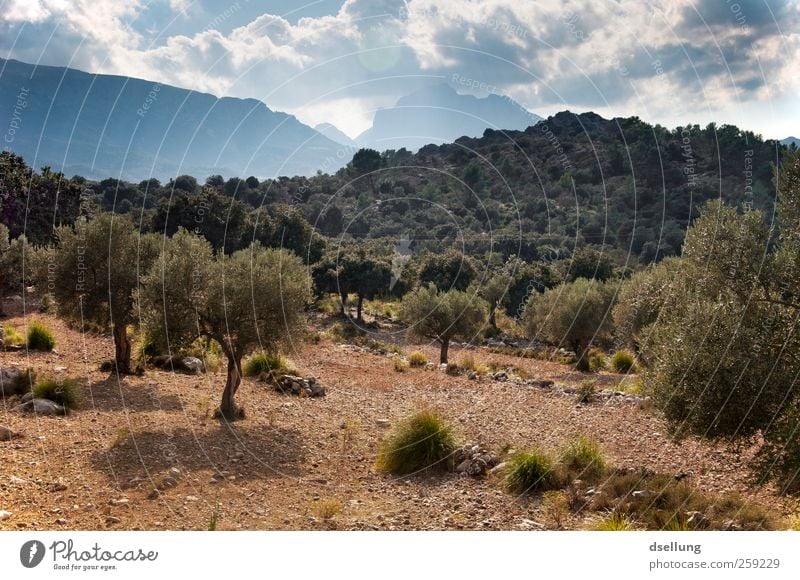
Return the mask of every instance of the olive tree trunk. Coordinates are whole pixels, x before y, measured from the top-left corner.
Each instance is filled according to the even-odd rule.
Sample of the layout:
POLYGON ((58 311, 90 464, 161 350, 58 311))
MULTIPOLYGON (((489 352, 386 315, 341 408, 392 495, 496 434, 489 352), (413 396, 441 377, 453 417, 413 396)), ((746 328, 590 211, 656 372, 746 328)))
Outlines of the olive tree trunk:
POLYGON ((363 322, 362 314, 363 300, 363 296, 362 294, 358 294, 357 307, 357 321, 362 322, 363 322))
POLYGON ((590 372, 589 355, 590 341, 584 338, 574 341, 574 348, 577 359, 576 366, 576 370, 583 372, 590 372))
POLYGON ((115 347, 115 359, 118 372, 124 374, 131 374, 131 344, 128 337, 126 325, 123 324, 113 325, 113 335, 115 347))
POLYGON ((241 365, 241 358, 230 352, 226 352, 227 362, 228 360, 226 384, 219 409, 221 416, 227 420, 232 421, 243 418, 243 410, 235 404, 235 395, 241 383, 242 372, 241 365))
POLYGON ((448 359, 449 339, 442 339, 441 342, 440 360, 440 364, 448 364, 448 359))

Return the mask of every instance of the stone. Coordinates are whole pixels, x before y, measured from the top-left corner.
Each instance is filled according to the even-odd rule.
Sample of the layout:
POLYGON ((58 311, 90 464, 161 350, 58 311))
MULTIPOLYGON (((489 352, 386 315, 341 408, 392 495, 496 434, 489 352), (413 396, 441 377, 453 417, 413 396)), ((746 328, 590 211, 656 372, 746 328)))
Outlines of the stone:
POLYGON ((13 407, 13 410, 19 412, 28 412, 40 415, 47 416, 62 415, 66 414, 66 409, 54 402, 47 399, 34 398, 29 401, 13 407))
POLYGON ((508 462, 500 462, 489 470, 490 475, 491 474, 496 474, 503 471, 508 465, 508 462))
POLYGON ((391 423, 388 419, 382 418, 378 418, 374 421, 378 427, 385 428, 389 427, 391 423))
POLYGON ((154 500, 160 497, 161 493, 158 489, 153 489, 147 494, 147 499, 154 500))
POLYGON ((64 484, 60 482, 55 482, 51 484, 47 488, 49 492, 54 493, 66 490, 67 486, 64 484))
POLYGON ((67 524, 67 520, 62 518, 57 518, 54 523, 57 525, 65 525, 67 524))
POLYGON ((34 394, 31 392, 26 392, 19 400, 23 403, 30 401, 34 398, 34 394))
POLYGON ((4 426, 0 425, 0 441, 10 441, 13 439, 23 437, 20 433, 15 432, 9 428, 4 426))
POLYGON ((686 513, 687 519, 687 523, 693 527, 699 527, 704 525, 708 523, 708 518, 702 513, 698 511, 691 511, 686 513))
POLYGON ((632 492, 632 497, 637 498, 650 498, 656 495, 656 492, 649 490, 638 490, 632 492))
POLYGON ((169 471, 170 476, 174 477, 175 479, 179 478, 183 475, 182 474, 179 468, 175 467, 171 467, 169 471))
POLYGON ((107 526, 120 523, 121 522, 120 518, 113 516, 108 516, 105 518, 105 522, 107 526))
POLYGON ((181 366, 189 372, 196 374, 201 374, 204 370, 204 365, 202 360, 196 357, 185 357, 181 359, 181 366))
POLYGON ((170 488, 176 486, 178 482, 174 477, 170 476, 165 476, 161 481, 159 485, 159 489, 170 488))
POLYGON ((322 397, 326 395, 325 387, 316 383, 311 385, 310 391, 312 397, 322 397))
POLYGON ((19 395, 30 390, 31 385, 25 371, 21 369, 10 367, 0 367, 0 396, 7 397, 14 395, 19 395))
POLYGON ((109 500, 109 504, 115 506, 121 506, 129 504, 129 499, 125 498, 121 498, 119 499, 113 499, 109 500))
POLYGON ((0 510, 0 521, 3 521, 9 518, 13 515, 13 513, 5 510, 0 510))

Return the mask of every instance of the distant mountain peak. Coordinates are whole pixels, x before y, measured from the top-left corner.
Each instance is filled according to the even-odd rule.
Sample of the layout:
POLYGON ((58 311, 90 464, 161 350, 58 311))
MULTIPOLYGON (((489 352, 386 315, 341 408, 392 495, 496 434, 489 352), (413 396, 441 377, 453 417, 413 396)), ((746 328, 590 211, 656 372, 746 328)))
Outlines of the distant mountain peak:
POLYGON ((394 106, 380 109, 376 112, 372 127, 357 137, 356 141, 359 145, 381 150, 406 148, 414 151, 425 145, 452 142, 463 136, 480 137, 486 129, 503 130, 523 130, 543 119, 528 111, 513 99, 494 94, 483 97, 459 93, 456 88, 447 83, 443 82, 426 86, 400 98, 394 106))

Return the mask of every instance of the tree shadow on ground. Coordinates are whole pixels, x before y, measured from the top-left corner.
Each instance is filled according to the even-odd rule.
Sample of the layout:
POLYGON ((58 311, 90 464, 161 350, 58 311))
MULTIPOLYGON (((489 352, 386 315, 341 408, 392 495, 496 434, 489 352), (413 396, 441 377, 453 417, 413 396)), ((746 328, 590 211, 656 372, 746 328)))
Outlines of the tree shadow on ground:
POLYGON ((286 476, 297 477, 303 473, 304 454, 301 435, 296 430, 270 427, 263 425, 230 425, 214 421, 191 429, 184 427, 153 430, 136 430, 124 436, 110 448, 96 450, 90 458, 91 465, 122 487, 133 478, 144 480, 160 478, 175 466, 185 474, 205 470, 227 477, 234 475, 237 481, 255 480, 286 476))
POLYGON ((83 395, 82 408, 106 411, 121 411, 125 410, 148 411, 180 411, 184 408, 180 397, 158 390, 154 381, 141 378, 122 375, 118 379, 116 373, 111 373, 107 379, 93 382, 83 388, 83 395))

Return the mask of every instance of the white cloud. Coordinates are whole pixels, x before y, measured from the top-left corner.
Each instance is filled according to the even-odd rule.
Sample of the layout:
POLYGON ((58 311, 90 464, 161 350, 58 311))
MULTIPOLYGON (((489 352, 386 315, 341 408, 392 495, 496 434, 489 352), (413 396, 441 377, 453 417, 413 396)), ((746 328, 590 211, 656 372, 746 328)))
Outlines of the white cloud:
MULTIPOLYGON (((798 90, 800 41, 797 0, 770 3, 784 35, 759 2, 739 0, 737 13, 726 4, 708 0, 678 0, 668 3, 636 0, 600 1, 583 0, 522 2, 515 0, 346 0, 337 14, 291 22, 267 13, 225 33, 213 28, 186 34, 170 34, 168 28, 153 35, 137 28, 137 17, 148 7, 145 1, 78 0, 69 3, 53 0, 23 2, 12 0, 0 16, 0 31, 10 49, 11 40, 20 35, 11 56, 25 60, 82 67, 99 72, 131 75, 210 92, 260 98, 271 107, 290 111, 310 123, 329 120, 351 134, 361 132, 375 106, 389 104, 427 79, 423 75, 444 76, 456 73, 496 87, 538 112, 563 108, 635 112, 647 120, 675 119, 677 112, 729 110, 738 103, 777 99, 798 90), (41 39, 58 24, 53 40, 43 56, 41 39)), ((168 0, 172 10, 194 10, 187 0, 168 0)))

